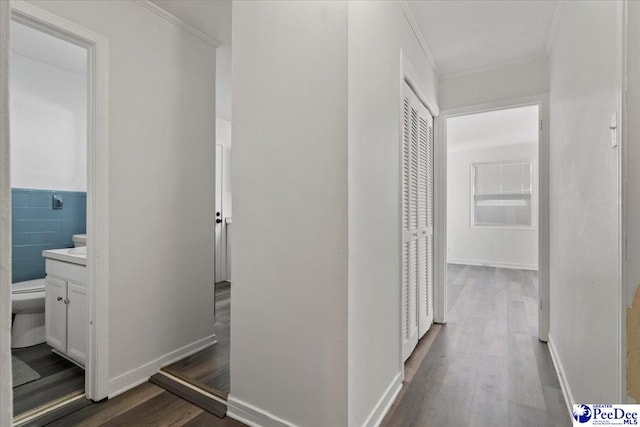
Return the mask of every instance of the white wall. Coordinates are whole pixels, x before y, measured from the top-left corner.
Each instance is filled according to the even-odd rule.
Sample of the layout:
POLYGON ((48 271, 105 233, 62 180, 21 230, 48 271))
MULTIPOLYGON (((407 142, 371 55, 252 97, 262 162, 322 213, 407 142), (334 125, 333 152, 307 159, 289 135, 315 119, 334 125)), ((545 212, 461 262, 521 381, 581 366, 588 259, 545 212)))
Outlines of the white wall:
POLYGON ((214 207, 215 87, 215 49, 134 2, 96 1, 95 2, 63 1, 34 1, 37 6, 109 38, 110 46, 110 195, 109 372, 111 392, 116 391, 156 371, 166 355, 213 334, 213 229, 214 207))
POLYGON ((357 426, 375 423, 399 387, 402 373, 400 307, 401 292, 400 223, 401 160, 400 131, 401 69, 400 49, 421 80, 421 87, 425 94, 436 100, 437 78, 426 56, 420 47, 399 2, 349 2, 349 161, 348 165, 349 199, 349 425, 357 426))
POLYGON ((232 217, 232 195, 231 172, 231 136, 232 124, 230 121, 217 117, 216 120, 216 144, 223 145, 223 211, 223 217, 232 217))
POLYGON ((576 402, 611 403, 618 401, 618 324, 619 320, 618 293, 618 151, 610 146, 610 117, 616 112, 619 89, 619 53, 621 25, 618 16, 620 2, 565 2, 550 62, 550 294, 551 301, 550 322, 550 339, 564 372, 564 378, 576 402))
POLYGON ((489 265, 497 267, 537 269, 538 263, 538 242, 537 217, 538 205, 537 172, 538 154, 537 143, 533 143, 459 150, 448 150, 447 161, 447 257, 449 263, 476 265, 489 265), (472 165, 476 163, 499 162, 513 162, 531 162, 533 171, 532 223, 534 226, 530 228, 484 227, 471 227, 471 219, 472 165))
POLYGON ((217 117, 227 121, 231 121, 232 98, 231 100, 232 92, 231 72, 232 64, 232 48, 230 43, 217 48, 216 53, 216 109, 217 117))
POLYGON ((479 104, 545 93, 549 91, 549 64, 546 56, 527 61, 471 73, 462 73, 455 75, 444 76, 440 79, 439 92, 439 103, 442 110, 479 104))
MULTIPOLYGON (((86 121, 87 115, 86 74, 78 74, 13 52, 11 59, 10 89, 12 138, 11 145, 11 184, 13 188, 27 188, 75 191, 86 191, 87 149, 87 132, 86 121)), ((86 53, 80 53, 86 57, 86 53)))
POLYGON ((231 391, 229 399, 229 414, 233 417, 243 416, 260 425, 272 425, 274 417, 303 426, 345 426, 347 421, 347 7, 346 1, 280 2, 244 1, 233 3, 233 144, 232 175, 233 195, 232 290, 231 391))
POLYGON ((234 197, 233 286, 231 415, 237 416, 250 405, 297 425, 374 425, 401 386, 402 364, 400 344, 400 174, 399 111, 401 81, 400 48, 420 78, 423 91, 435 100, 437 80, 404 15, 401 5, 395 2, 354 2, 348 4, 348 58, 347 53, 347 5, 341 2, 271 3, 234 3, 233 14, 233 187, 234 197), (345 289, 347 282, 347 180, 348 193, 348 321, 345 289), (348 135, 347 127, 347 59, 348 63, 348 135), (348 361, 346 334, 348 323, 348 361))

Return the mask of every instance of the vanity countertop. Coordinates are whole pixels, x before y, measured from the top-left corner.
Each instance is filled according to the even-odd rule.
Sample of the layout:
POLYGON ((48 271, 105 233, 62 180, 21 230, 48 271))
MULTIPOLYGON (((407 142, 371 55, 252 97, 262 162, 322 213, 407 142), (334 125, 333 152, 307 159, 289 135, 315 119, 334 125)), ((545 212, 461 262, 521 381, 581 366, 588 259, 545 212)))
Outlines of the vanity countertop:
POLYGON ((87 254, 86 250, 86 246, 82 247, 57 249, 46 250, 42 252, 43 257, 56 260, 86 266, 86 258, 87 254))

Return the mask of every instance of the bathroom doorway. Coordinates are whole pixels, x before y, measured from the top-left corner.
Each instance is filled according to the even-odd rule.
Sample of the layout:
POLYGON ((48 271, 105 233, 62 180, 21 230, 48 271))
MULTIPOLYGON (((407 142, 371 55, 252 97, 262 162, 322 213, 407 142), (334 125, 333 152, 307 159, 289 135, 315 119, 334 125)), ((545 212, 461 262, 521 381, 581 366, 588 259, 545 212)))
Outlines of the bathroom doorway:
POLYGON ((85 370, 88 308, 86 239, 87 163, 87 91, 88 87, 87 50, 14 20, 11 24, 10 89, 12 233, 12 319, 11 340, 14 419, 18 422, 36 413, 53 402, 76 398, 85 394, 85 370))
POLYGON ((3 307, 11 307, 10 336, 3 335, 3 355, 11 348, 9 359, 12 367, 10 380, 2 384, 3 395, 8 395, 4 387, 12 387, 13 402, 2 403, 2 412, 13 415, 13 425, 38 424, 42 419, 64 411, 71 406, 76 410, 108 395, 107 373, 108 253, 108 150, 106 105, 107 81, 107 42, 105 38, 25 2, 11 2, 9 69, 9 156, 2 158, 2 167, 10 171, 10 178, 2 183, 0 204, 10 207, 11 213, 10 240, 3 233, 0 245, 4 253, 10 254, 10 277, 5 276, 11 292, 2 293, 3 307))

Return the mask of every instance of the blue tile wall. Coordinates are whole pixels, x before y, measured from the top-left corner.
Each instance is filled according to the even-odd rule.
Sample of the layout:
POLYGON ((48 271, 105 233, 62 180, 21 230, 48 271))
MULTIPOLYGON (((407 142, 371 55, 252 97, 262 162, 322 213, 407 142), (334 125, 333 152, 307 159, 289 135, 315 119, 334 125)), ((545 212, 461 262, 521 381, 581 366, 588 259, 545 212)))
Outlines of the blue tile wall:
POLYGON ((64 248, 73 246, 72 235, 86 233, 86 192, 57 191, 14 188, 12 192, 12 261, 13 283, 22 281, 45 278, 45 263, 41 252, 46 249, 64 248), (53 195, 60 196, 63 200, 63 209, 53 209, 53 195))

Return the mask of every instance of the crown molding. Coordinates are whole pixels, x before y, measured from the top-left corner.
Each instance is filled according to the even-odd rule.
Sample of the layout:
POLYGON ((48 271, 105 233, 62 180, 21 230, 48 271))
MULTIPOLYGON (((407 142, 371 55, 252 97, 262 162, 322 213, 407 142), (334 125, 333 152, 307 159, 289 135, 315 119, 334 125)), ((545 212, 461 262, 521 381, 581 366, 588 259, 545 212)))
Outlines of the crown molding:
POLYGON ((441 75, 439 80, 445 80, 468 76, 475 74, 507 67, 533 62, 549 58, 546 54, 541 54, 520 58, 518 58, 489 65, 451 73, 441 75))
POLYGON ((220 42, 201 31, 160 7, 154 3, 148 0, 133 0, 134 2, 159 16, 168 22, 175 25, 204 42, 216 48, 220 46, 220 42))
POLYGON ((439 68, 437 63, 418 25, 414 15, 410 8, 409 3, 405 0, 401 0, 400 2, 403 11, 415 36, 417 39, 420 46, 424 53, 427 57, 433 68, 436 75, 439 75, 439 68))
POLYGON ((555 42, 557 32, 559 25, 561 13, 564 5, 564 0, 558 0, 555 9, 551 27, 549 33, 548 37, 545 51, 546 55, 550 56, 555 42))

